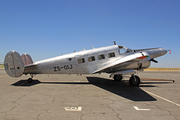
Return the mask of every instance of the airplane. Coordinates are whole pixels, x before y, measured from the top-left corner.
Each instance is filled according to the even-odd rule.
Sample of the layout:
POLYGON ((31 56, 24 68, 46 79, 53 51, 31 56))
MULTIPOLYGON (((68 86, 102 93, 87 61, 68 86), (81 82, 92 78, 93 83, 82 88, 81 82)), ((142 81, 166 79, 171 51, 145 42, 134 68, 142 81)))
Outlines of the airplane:
POLYGON ((138 49, 133 50, 125 47, 126 46, 116 45, 114 42, 114 45, 100 48, 94 48, 89 50, 85 50, 81 51, 63 55, 56 57, 35 62, 34 63, 30 55, 25 53, 20 56, 20 54, 14 50, 7 53, 5 57, 4 64, 5 70, 8 75, 12 77, 19 77, 25 74, 25 75, 30 74, 31 78, 27 80, 30 84, 33 80, 33 77, 37 74, 81 74, 79 75, 86 74, 96 74, 107 73, 116 81, 120 81, 122 80, 124 75, 131 75, 130 79, 129 80, 129 84, 132 86, 138 86, 141 82, 140 78, 136 75, 135 76, 136 71, 142 71, 145 69, 150 67, 151 61, 157 63, 159 63, 153 59, 162 56, 166 54, 168 50, 161 48, 138 49))

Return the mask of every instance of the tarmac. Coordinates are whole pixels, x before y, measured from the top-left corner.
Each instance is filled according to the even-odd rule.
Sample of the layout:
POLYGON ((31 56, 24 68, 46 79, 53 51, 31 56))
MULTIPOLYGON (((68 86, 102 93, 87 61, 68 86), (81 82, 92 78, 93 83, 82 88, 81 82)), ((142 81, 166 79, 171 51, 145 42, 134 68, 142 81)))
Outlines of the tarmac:
POLYGON ((16 78, 12 78, 7 75, 3 69, 0 69, 0 120, 145 120, 180 120, 180 76, 180 72, 167 72, 149 71, 139 72, 138 76, 143 78, 141 83, 139 87, 133 87, 128 85, 128 77, 126 77, 120 82, 115 81, 106 74, 96 75, 85 75, 81 76, 75 75, 36 75, 33 79, 35 80, 31 83, 28 83, 27 80, 30 76, 23 75, 22 77, 16 78), (174 80, 176 82, 168 81, 157 81, 157 79, 174 80), (145 79, 144 78, 152 78, 150 79, 145 79))

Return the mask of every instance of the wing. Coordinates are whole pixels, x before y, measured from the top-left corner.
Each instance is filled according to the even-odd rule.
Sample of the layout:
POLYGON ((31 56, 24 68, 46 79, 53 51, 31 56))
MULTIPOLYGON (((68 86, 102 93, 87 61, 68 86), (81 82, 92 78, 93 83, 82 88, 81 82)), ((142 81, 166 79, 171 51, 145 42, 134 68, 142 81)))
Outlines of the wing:
POLYGON ((108 71, 112 69, 118 67, 116 66, 121 67, 122 67, 132 64, 132 63, 140 61, 149 57, 149 54, 146 52, 137 52, 139 53, 134 53, 130 55, 128 55, 122 58, 120 58, 113 62, 105 66, 104 66, 97 70, 91 73, 92 74, 103 72, 108 71))

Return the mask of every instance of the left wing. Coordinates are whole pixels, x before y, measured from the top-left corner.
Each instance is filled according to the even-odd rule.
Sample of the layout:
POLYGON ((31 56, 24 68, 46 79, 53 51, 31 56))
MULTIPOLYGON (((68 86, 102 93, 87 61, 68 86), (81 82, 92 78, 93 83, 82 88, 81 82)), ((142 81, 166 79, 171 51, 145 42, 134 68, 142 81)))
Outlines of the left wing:
POLYGON ((114 62, 102 67, 102 68, 99 69, 91 73, 92 74, 103 72, 109 70, 107 69, 111 69, 117 66, 122 66, 120 67, 126 66, 134 62, 136 62, 140 61, 149 57, 149 54, 146 52, 140 52, 136 53, 126 56, 115 61, 114 62))

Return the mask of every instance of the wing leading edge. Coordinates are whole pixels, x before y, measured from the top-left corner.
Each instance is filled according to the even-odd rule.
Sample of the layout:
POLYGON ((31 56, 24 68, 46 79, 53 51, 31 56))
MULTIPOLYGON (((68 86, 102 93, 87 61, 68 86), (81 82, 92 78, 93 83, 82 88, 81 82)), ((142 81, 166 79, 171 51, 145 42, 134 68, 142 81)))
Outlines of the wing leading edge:
POLYGON ((132 54, 122 58, 120 58, 114 62, 102 67, 102 68, 99 69, 91 73, 92 74, 94 74, 104 72, 109 69, 116 68, 114 67, 121 66, 121 67, 126 66, 132 64, 133 62, 137 62, 145 59, 149 57, 149 54, 146 52, 137 52, 139 53, 132 54))

